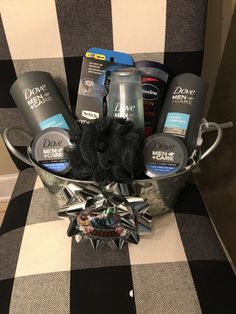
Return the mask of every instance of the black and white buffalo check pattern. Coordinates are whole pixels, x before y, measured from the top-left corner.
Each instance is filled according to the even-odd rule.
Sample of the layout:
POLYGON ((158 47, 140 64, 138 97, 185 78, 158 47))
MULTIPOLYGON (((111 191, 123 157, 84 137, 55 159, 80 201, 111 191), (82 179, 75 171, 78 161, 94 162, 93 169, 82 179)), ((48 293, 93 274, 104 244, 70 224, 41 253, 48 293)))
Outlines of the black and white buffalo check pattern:
MULTIPOLYGON (((86 239, 77 244, 75 239, 66 237, 68 221, 57 217, 57 205, 55 197, 47 193, 33 168, 25 167, 15 160, 20 169, 26 168, 20 173, 0 231, 0 314, 65 314, 69 313, 90 314, 186 314, 200 313, 213 314, 236 314, 236 284, 235 277, 217 236, 197 187, 194 183, 189 183, 182 193, 173 211, 154 219, 154 232, 141 238, 139 245, 125 245, 121 251, 113 250, 105 246, 95 252, 86 239)), ((82 55, 91 47, 100 47, 130 53, 135 60, 148 59, 164 62, 172 71, 173 75, 184 72, 201 73, 204 43, 207 0, 12 0, 0 0, 0 132, 6 127, 14 126, 27 127, 9 94, 9 89, 17 77, 27 71, 34 70, 43 70, 51 73, 67 103, 74 112, 76 102, 82 55)), ((28 143, 17 133, 13 139, 20 150, 28 143)))
POLYGON ((69 220, 57 218, 57 204, 54 197, 46 191, 33 168, 21 171, 1 228, 0 247, 0 313, 22 314, 45 313, 119 314, 123 313, 132 314, 175 314, 210 313, 215 314, 236 313, 236 279, 217 236, 197 187, 194 183, 188 183, 181 195, 173 211, 154 218, 154 232, 142 237, 138 245, 133 244, 125 245, 121 251, 115 250, 105 246, 95 252, 87 239, 77 243, 74 238, 67 238, 66 233, 69 220))
MULTIPOLYGON (((163 62, 170 67, 173 75, 184 72, 201 73, 201 69, 204 45, 207 4, 207 0, 70 0, 45 0, 41 1, 35 0, 0 0, 0 134, 5 127, 16 126, 27 128, 26 124, 9 93, 10 88, 16 78, 28 71, 37 70, 47 71, 51 73, 65 100, 74 112, 76 104, 81 64, 81 58, 90 47, 98 47, 126 52, 132 55, 136 61, 146 59, 163 62)), ((23 146, 28 143, 24 137, 16 134, 14 143, 18 146, 23 146)), ((25 167, 15 159, 16 164, 21 169, 25 167)))

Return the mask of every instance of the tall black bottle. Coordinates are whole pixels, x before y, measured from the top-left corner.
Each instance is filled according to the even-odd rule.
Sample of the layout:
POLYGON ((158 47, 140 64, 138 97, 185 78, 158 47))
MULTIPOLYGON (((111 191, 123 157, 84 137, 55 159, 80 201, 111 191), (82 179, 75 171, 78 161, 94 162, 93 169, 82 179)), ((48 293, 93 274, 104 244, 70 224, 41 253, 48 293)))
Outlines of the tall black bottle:
POLYGON ((32 71, 24 74, 15 81, 10 90, 10 93, 20 111, 24 117, 33 135, 35 135, 42 130, 51 127, 57 127, 69 130, 75 133, 78 127, 67 105, 58 90, 50 74, 51 73, 40 71, 32 71))
POLYGON ((157 127, 157 132, 168 133, 180 137, 186 145, 189 154, 190 156, 195 147, 199 130, 200 122, 202 117, 207 91, 207 83, 200 77, 191 73, 185 73, 174 77, 170 83, 165 99, 159 121, 157 127))

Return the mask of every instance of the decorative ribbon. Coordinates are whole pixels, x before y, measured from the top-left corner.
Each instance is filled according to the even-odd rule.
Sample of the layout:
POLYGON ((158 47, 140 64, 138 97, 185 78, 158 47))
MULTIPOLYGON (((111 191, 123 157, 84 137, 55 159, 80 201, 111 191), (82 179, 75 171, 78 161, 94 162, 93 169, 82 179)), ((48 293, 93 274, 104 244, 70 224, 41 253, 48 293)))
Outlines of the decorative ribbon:
POLYGON ((139 240, 139 233, 151 232, 152 217, 149 211, 149 204, 140 197, 131 196, 127 195, 128 190, 124 184, 113 183, 102 188, 92 185, 80 185, 70 184, 65 187, 63 191, 66 199, 66 204, 59 210, 58 217, 69 217, 70 223, 67 232, 67 236, 79 235, 81 240, 83 237, 89 238, 94 249, 97 249, 109 241, 112 241, 118 249, 122 248, 124 243, 127 242, 138 244, 139 240))

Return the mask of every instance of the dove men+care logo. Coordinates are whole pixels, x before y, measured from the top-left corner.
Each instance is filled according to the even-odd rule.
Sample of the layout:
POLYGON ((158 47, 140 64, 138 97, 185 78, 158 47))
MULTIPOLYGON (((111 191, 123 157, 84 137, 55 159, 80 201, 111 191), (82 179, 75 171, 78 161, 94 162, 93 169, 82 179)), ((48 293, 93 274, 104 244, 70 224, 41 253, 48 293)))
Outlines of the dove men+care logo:
POLYGON ((193 103, 193 101, 195 96, 196 90, 192 89, 184 88, 180 86, 176 86, 173 92, 172 97, 172 102, 177 103, 182 103, 190 105, 194 104, 193 103))
POLYGON ((47 88, 46 84, 42 84, 42 85, 31 88, 27 88, 23 90, 24 97, 27 102, 29 106, 32 110, 38 107, 42 104, 49 102, 53 100, 51 95, 50 94, 47 90, 47 88))
POLYGON ((168 161, 174 161, 175 154, 176 153, 172 151, 175 149, 175 145, 169 145, 163 144, 159 142, 157 142, 153 151, 152 149, 152 158, 153 160, 168 161))

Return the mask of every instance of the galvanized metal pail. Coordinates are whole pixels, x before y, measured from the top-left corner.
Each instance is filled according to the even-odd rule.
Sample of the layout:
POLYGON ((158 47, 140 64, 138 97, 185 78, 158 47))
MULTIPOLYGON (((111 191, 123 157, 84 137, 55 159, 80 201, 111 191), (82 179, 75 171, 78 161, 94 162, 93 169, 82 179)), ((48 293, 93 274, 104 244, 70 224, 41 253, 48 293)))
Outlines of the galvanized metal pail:
MULTIPOLYGON (((192 170, 199 162, 213 151, 217 147, 221 140, 222 136, 222 130, 218 124, 214 122, 205 122, 201 126, 199 134, 200 134, 200 139, 203 131, 210 128, 217 130, 217 135, 214 142, 204 153, 200 154, 197 161, 196 161, 183 172, 169 176, 165 176, 157 178, 136 180, 126 183, 116 183, 114 182, 103 188, 110 192, 117 194, 121 194, 125 196, 131 196, 140 197, 150 205, 149 211, 153 216, 163 213, 172 209, 180 192, 185 185, 192 170)), ((19 152, 12 144, 10 140, 10 134, 14 131, 20 132, 31 138, 33 137, 28 131, 18 128, 8 128, 4 130, 3 137, 5 143, 9 150, 19 159, 29 165, 34 167, 36 171, 39 175, 46 189, 53 194, 60 194, 69 184, 73 184, 80 189, 85 189, 89 186, 95 187, 99 187, 97 183, 92 181, 83 181, 72 179, 54 174, 46 170, 32 159, 30 145, 27 150, 28 157, 19 152)))

